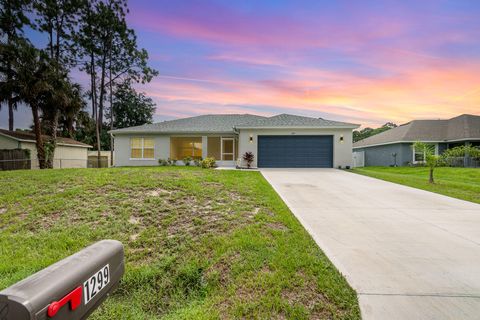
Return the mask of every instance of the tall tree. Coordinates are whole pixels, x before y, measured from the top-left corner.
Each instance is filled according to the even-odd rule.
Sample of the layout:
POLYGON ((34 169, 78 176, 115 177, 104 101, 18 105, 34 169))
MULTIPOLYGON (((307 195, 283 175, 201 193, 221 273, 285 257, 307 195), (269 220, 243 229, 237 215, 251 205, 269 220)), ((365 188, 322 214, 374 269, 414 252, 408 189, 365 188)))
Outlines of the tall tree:
POLYGON ((117 87, 114 95, 113 104, 113 109, 115 116, 113 123, 114 128, 122 128, 142 125, 148 123, 152 123, 153 117, 155 110, 155 104, 151 98, 147 97, 142 93, 137 93, 134 88, 131 87, 129 83, 123 83, 117 87))
POLYGON ((0 62, 2 65, 2 72, 1 76, 4 80, 4 84, 0 93, 0 109, 2 102, 6 102, 8 107, 8 116, 9 130, 14 130, 14 111, 17 107, 17 100, 11 84, 13 80, 14 72, 12 69, 12 63, 15 58, 15 51, 12 49, 17 41, 23 37, 23 27, 30 24, 30 21, 27 16, 26 13, 30 6, 31 0, 0 0, 0 31, 1 43, 6 46, 2 52, 2 56, 0 62))

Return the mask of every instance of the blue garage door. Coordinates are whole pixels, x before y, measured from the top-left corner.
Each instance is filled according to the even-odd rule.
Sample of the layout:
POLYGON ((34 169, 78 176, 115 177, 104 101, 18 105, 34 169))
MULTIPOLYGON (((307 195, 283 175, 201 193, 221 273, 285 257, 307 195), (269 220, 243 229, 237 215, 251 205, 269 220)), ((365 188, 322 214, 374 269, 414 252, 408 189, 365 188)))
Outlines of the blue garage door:
POLYGON ((271 168, 329 168, 333 167, 333 136, 258 136, 258 167, 271 168))

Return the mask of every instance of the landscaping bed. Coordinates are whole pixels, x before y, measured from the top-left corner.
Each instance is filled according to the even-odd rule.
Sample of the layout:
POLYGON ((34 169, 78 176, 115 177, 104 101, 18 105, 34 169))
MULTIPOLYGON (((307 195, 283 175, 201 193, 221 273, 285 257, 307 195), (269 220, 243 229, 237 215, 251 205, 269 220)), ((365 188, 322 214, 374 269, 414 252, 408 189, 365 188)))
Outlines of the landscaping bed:
POLYGON ((126 246, 126 272, 118 290, 92 315, 91 319, 229 319, 237 318, 285 319, 360 319, 360 314, 356 296, 343 277, 329 261, 259 172, 229 171, 182 167, 155 167, 149 168, 73 169, 0 172, 0 290, 100 239, 117 239, 126 246))

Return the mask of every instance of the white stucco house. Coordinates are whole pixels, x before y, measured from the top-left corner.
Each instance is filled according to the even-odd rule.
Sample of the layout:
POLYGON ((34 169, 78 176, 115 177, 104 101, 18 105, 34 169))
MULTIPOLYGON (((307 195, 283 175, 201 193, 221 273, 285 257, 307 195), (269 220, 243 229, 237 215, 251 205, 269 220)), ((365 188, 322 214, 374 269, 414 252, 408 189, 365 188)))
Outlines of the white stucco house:
POLYGON ((253 167, 267 168, 312 167, 346 167, 352 165, 352 130, 360 126, 355 124, 301 116, 285 114, 268 117, 246 114, 224 114, 220 115, 205 115, 109 131, 114 137, 115 166, 145 166, 158 165, 158 159, 169 159, 181 160, 186 157, 199 158, 214 157, 219 166, 245 166, 241 159, 246 152, 252 152, 254 156, 253 167))
MULTIPOLYGON (((57 140, 57 145, 54 156, 53 165, 54 168, 87 168, 88 150, 91 146, 69 138, 59 137, 57 140)), ((30 150, 31 169, 38 169, 39 167, 35 138, 35 134, 21 131, 11 131, 3 129, 0 129, 0 150, 26 149, 30 150)), ((49 139, 46 135, 44 138, 49 139)))

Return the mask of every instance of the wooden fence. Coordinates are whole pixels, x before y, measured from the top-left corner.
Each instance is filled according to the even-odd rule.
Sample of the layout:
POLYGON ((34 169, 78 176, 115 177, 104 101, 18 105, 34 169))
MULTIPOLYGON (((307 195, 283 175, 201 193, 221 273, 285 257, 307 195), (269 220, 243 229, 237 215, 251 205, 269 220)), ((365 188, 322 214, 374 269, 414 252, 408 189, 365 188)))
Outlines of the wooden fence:
POLYGON ((30 150, 22 149, 0 149, 0 170, 14 170, 27 169, 31 169, 30 150))

